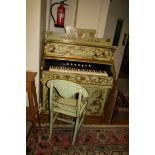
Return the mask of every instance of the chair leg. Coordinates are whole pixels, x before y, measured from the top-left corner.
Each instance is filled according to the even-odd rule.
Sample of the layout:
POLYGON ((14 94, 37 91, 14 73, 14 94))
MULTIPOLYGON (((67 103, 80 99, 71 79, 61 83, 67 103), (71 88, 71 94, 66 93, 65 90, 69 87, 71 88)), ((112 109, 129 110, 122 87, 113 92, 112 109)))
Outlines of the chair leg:
POLYGON ((36 125, 37 121, 35 113, 35 109, 33 105, 33 101, 32 94, 28 94, 29 100, 29 104, 30 102, 29 106, 31 118, 32 120, 31 119, 32 123, 33 131, 35 138, 35 139, 38 143, 37 131, 36 130, 36 125))
POLYGON ((32 126, 34 135, 36 142, 38 142, 37 131, 36 130, 36 126, 34 121, 32 121, 32 126))
POLYGON ((86 107, 83 112, 82 117, 80 121, 79 126, 80 127, 84 120, 86 109, 86 107))
POLYGON ((74 132, 73 136, 72 145, 74 145, 76 138, 77 133, 79 126, 79 118, 76 118, 76 120, 74 132))
POLYGON ((37 122, 39 127, 41 127, 40 118, 41 118, 39 113, 37 113, 36 116, 36 122, 37 122))
POLYGON ((81 121, 77 116, 76 120, 74 132, 72 143, 72 145, 74 145, 77 133, 77 132, 80 127, 82 122, 83 122, 85 114, 86 109, 85 108, 81 119, 81 121))
POLYGON ((52 135, 53 122, 53 112, 50 112, 50 130, 48 142, 49 141, 50 143, 52 135))
POLYGON ((54 124, 56 119, 59 114, 58 112, 55 112, 55 114, 53 114, 54 118, 53 120, 53 124, 54 124))

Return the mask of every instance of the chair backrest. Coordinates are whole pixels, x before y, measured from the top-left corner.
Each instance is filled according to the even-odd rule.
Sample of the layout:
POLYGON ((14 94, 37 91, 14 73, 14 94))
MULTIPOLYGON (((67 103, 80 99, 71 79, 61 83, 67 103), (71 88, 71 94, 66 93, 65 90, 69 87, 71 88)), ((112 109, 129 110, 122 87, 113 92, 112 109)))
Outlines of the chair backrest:
POLYGON ((50 89, 52 84, 54 88, 55 87, 60 95, 65 98, 70 98, 77 93, 79 93, 81 90, 81 95, 84 97, 88 97, 88 93, 83 87, 78 84, 68 81, 64 80, 51 80, 47 82, 47 85, 50 89))

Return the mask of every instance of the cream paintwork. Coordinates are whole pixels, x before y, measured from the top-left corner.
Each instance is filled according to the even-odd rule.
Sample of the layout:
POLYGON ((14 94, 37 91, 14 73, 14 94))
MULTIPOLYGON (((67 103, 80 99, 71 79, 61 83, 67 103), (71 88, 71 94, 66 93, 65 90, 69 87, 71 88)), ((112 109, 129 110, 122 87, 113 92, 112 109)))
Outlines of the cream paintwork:
POLYGON ((48 112, 49 107, 48 106, 48 90, 46 86, 47 81, 56 79, 65 80, 80 84, 83 87, 89 92, 87 109, 86 110, 86 115, 100 116, 103 115, 104 107, 107 97, 108 89, 112 87, 113 82, 113 78, 112 77, 108 77, 92 75, 88 75, 71 73, 70 74, 61 72, 62 71, 53 72, 55 71, 43 71, 42 77, 43 93, 43 109, 48 112), (98 92, 100 92, 99 96, 98 93, 98 92))
POLYGON ((54 43, 47 43, 45 49, 45 56, 58 56, 63 57, 67 56, 74 57, 82 57, 84 58, 97 60, 102 62, 103 61, 112 61, 113 52, 112 54, 111 49, 105 48, 96 47, 86 46, 75 45, 71 45, 60 43, 56 43, 52 42, 54 43))
POLYGON ((63 80, 51 80, 47 82, 48 89, 49 87, 50 89, 50 128, 49 141, 51 138, 52 134, 52 130, 54 122, 57 119, 66 122, 75 124, 74 135, 73 134, 72 146, 74 143, 76 138, 77 132, 84 118, 87 101, 83 102, 82 101, 82 97, 88 97, 88 93, 84 88, 79 85, 75 83, 63 80), (76 118, 76 121, 74 122, 64 118, 58 117, 59 113, 74 117, 76 118), (58 95, 56 98, 53 93, 54 87, 58 91, 58 95), (74 98, 72 97, 76 94, 78 94, 78 98, 76 100, 75 96, 74 98))
POLYGON ((47 81, 59 79, 60 80, 65 80, 73 82, 79 84, 87 90, 89 94, 88 97, 88 104, 86 110, 86 115, 97 116, 104 116, 104 105, 108 98, 109 89, 112 88, 115 76, 115 70, 113 64, 113 60, 114 48, 109 45, 110 43, 108 40, 96 38, 95 33, 96 31, 88 29, 79 29, 70 27, 67 27, 67 32, 64 36, 59 34, 55 32, 47 32, 47 37, 46 35, 45 43, 44 56, 42 62, 41 69, 42 99, 42 103, 44 112, 48 113, 49 106, 48 105, 48 90, 46 86, 47 81), (86 72, 77 72, 73 70, 64 72, 64 70, 54 70, 50 65, 48 70, 44 69, 44 63, 47 59, 51 59, 60 60, 69 60, 102 64, 103 65, 110 65, 109 69, 112 74, 107 76, 107 74, 103 75, 90 72, 84 73, 86 72), (79 55, 77 57, 77 48, 79 55))

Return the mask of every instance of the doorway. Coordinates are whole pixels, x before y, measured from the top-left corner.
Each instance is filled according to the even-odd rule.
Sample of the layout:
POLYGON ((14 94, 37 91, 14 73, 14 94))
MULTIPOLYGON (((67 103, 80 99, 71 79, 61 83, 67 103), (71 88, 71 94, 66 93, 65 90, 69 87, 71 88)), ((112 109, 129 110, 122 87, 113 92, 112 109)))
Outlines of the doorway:
POLYGON ((116 73, 116 79, 118 79, 118 77, 120 70, 124 54, 124 50, 127 43, 127 39, 129 35, 129 0, 114 0, 110 2, 108 14, 106 24, 104 33, 103 38, 105 38, 110 39, 112 44, 111 45, 116 49, 114 53, 114 65, 116 73))
POLYGON ((120 71, 118 77, 118 78, 122 79, 120 78, 129 79, 129 37, 128 37, 126 45, 124 51, 124 53, 121 66, 120 71))
POLYGON ((109 10, 106 23, 105 29, 104 33, 103 38, 107 38, 110 39, 112 44, 111 45, 116 49, 114 53, 114 65, 116 73, 117 86, 120 91, 124 94, 129 95, 129 0, 112 0, 111 2, 110 0, 109 10))

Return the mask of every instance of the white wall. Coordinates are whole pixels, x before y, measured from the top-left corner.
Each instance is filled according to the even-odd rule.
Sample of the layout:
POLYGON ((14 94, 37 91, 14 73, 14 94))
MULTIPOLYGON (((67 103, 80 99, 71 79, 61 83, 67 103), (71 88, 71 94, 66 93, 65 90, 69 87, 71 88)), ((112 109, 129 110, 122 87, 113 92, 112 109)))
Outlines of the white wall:
POLYGON ((96 31, 96 37, 102 38, 103 37, 106 21, 109 8, 109 6, 110 0, 79 0, 78 11, 77 18, 76 27, 80 28, 91 29, 95 29, 96 31))
POLYGON ((46 20, 46 16, 47 4, 47 0, 41 0, 41 10, 40 25, 40 52, 39 50, 40 54, 40 62, 41 64, 41 59, 43 54, 44 46, 45 37, 46 29, 46 23, 47 25, 46 20))
POLYGON ((106 28, 104 33, 104 37, 113 40, 114 35, 117 21, 118 18, 125 19, 129 19, 129 1, 127 0, 113 0, 111 4, 110 2, 110 6, 107 18, 106 28))
MULTIPOLYGON (((76 6, 76 0, 68 0, 64 3, 68 5, 67 7, 65 4, 65 21, 64 25, 66 26, 67 25, 73 26, 74 27, 75 14, 76 6)), ((51 4, 55 3, 56 2, 61 2, 58 0, 48 0, 48 3, 50 6, 47 6, 48 9, 46 10, 48 11, 47 14, 48 17, 47 18, 49 21, 49 25, 48 30, 56 31, 60 33, 65 33, 64 29, 60 28, 58 28, 54 27, 54 23, 50 13, 50 9, 49 11, 51 5, 51 4)), ((56 21, 57 13, 57 9, 59 6, 59 4, 55 4, 57 5, 54 5, 52 9, 53 15, 55 18, 56 21)))
POLYGON ((104 34, 104 38, 109 38, 112 42, 114 37, 117 21, 118 19, 122 19, 123 21, 123 25, 122 27, 119 41, 118 46, 114 46, 114 48, 117 50, 114 53, 114 65, 116 73, 116 78, 117 80, 120 70, 120 68, 121 66, 124 53, 125 46, 123 45, 122 44, 125 32, 127 34, 129 34, 129 0, 113 0, 110 4, 109 10, 107 18, 107 21, 104 34))
MULTIPOLYGON (((101 38, 103 37, 106 21, 109 8, 109 6, 110 0, 68 0, 66 3, 70 6, 65 6, 66 10, 65 21, 65 25, 69 25, 74 27, 86 29, 95 29, 96 31, 96 37, 100 37, 101 38), (76 7, 77 9, 77 17, 76 14, 76 7)), ((54 25, 52 18, 50 17, 49 10, 50 8, 48 4, 47 20, 49 20, 49 30, 56 31, 60 33, 64 33, 64 29, 59 28, 55 28, 54 25)), ((60 5, 55 5, 53 8, 53 14, 56 19, 57 13, 57 7, 60 5)), ((50 0, 48 0, 50 5, 53 3, 58 2, 58 0, 51 0, 51 2, 50 4, 50 0)))
POLYGON ((46 0, 26 0, 26 70, 37 72, 36 81, 36 85, 38 100, 39 102, 39 79, 40 61, 41 51, 43 47, 44 35, 46 27, 46 0))

